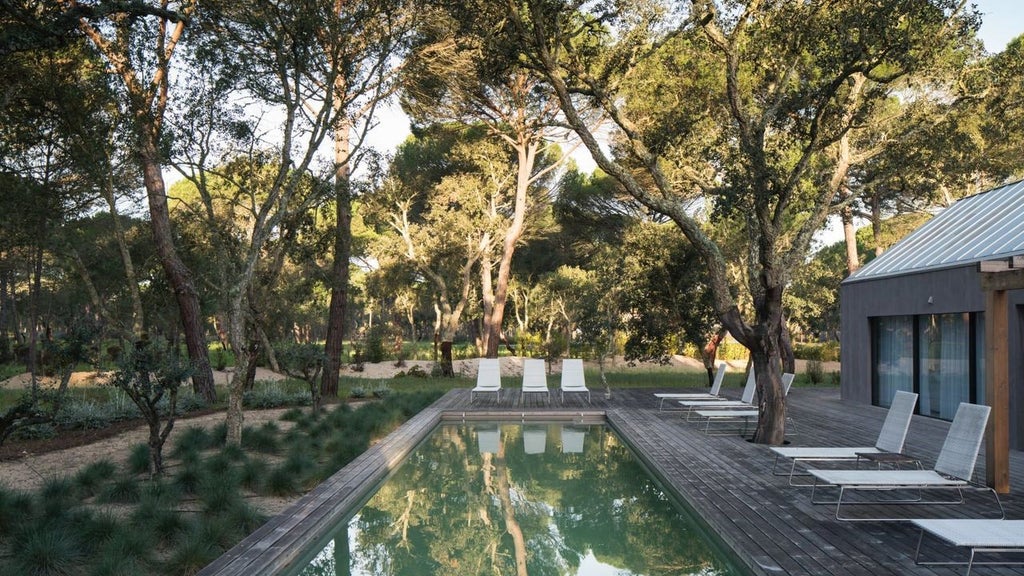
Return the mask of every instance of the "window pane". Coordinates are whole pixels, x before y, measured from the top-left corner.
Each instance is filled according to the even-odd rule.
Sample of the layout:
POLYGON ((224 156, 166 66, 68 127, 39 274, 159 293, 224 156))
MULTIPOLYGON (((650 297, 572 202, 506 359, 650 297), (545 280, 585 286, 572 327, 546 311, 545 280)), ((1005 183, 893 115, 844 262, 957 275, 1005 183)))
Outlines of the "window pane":
POLYGON ((970 370, 969 338, 969 313, 928 315, 918 317, 920 341, 919 348, 919 368, 920 372, 919 393, 919 407, 922 414, 948 420, 952 419, 960 402, 969 401, 970 370))
POLYGON ((873 368, 874 396, 877 404, 884 407, 890 406, 892 398, 897 390, 913 391, 913 317, 909 316, 877 317, 874 322, 875 364, 873 368))

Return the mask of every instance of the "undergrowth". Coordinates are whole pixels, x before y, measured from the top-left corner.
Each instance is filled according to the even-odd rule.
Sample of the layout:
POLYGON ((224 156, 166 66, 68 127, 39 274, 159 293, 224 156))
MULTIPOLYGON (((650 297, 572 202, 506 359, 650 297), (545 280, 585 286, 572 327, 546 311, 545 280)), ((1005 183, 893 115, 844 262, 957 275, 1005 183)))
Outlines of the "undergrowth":
POLYGON ((287 413, 288 427, 274 422, 244 429, 242 447, 225 446, 226 429, 221 424, 209 430, 186 426, 172 432, 168 472, 161 478, 149 479, 147 445, 134 445, 118 465, 112 457, 98 460, 65 477, 50 478, 32 495, 0 487, 0 574, 78 575, 153 574, 194 574, 267 520, 265 514, 250 503, 251 495, 296 496, 310 489, 364 452, 372 440, 388 433, 442 395, 437 391, 422 393, 394 393, 354 410, 343 404, 317 415, 295 411, 287 413), (107 510, 112 504, 120 511, 113 515, 107 510))

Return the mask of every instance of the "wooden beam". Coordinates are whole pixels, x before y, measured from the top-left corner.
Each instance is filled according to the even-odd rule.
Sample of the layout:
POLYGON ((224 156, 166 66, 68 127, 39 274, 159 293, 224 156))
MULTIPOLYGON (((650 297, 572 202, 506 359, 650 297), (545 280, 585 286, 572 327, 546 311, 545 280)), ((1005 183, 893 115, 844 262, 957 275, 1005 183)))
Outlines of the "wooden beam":
POLYGON ((986 291, 1003 290, 1001 291, 1009 290, 1024 289, 1024 268, 1019 269, 1015 268, 1000 272, 983 272, 979 273, 982 289, 986 291))
MULTIPOLYGON (((986 485, 1005 495, 1010 490, 1009 473, 1009 360, 1008 298, 1005 290, 988 290, 986 294, 985 327, 985 371, 986 377, 985 400, 992 410, 987 424, 986 443, 986 485)), ((1006 273, 996 274, 1000 277, 1006 273)))
POLYGON ((1007 270, 1010 268, 1010 261, 1003 259, 999 259, 997 260, 988 260, 979 262, 979 272, 999 272, 1007 270))

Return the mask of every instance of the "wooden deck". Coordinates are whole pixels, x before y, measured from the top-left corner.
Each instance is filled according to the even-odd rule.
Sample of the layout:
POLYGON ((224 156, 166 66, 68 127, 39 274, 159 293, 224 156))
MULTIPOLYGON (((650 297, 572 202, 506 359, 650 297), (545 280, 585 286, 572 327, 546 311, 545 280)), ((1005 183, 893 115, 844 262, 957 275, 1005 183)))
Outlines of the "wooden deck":
MULTIPOLYGON (((771 475, 774 458, 766 446, 752 444, 737 434, 709 436, 674 412, 658 412, 652 389, 614 390, 610 400, 595 391, 591 405, 582 394, 567 395, 564 406, 554 390, 549 403, 542 395, 523 396, 516 390, 505 390, 500 403, 489 393, 470 402, 468 389, 451 392, 202 571, 206 575, 273 574, 290 563, 328 527, 346 515, 442 418, 471 419, 494 415, 509 419, 591 419, 605 417, 673 493, 696 511, 752 574, 837 575, 921 575, 950 576, 963 573, 964 567, 924 567, 912 562, 920 533, 905 522, 841 522, 834 519, 834 506, 810 504, 810 489, 789 486, 787 477, 771 475)), ((885 409, 840 401, 837 389, 794 388, 789 395, 790 443, 795 446, 871 446, 874 442, 886 413, 885 409)), ((909 507, 899 511, 888 505, 886 512, 909 517, 990 517, 998 511, 990 493, 969 491, 966 504, 954 506, 909 507)), ((949 428, 946 422, 914 416, 905 449, 931 467, 949 428)), ((1012 493, 1001 497, 1008 518, 1024 518, 1024 452, 1010 452, 1012 493)), ((927 539, 923 557, 961 560, 963 552, 927 539)), ((974 567, 974 575, 1024 574, 1024 567, 974 567)), ((984 454, 977 465, 983 477, 984 454)))

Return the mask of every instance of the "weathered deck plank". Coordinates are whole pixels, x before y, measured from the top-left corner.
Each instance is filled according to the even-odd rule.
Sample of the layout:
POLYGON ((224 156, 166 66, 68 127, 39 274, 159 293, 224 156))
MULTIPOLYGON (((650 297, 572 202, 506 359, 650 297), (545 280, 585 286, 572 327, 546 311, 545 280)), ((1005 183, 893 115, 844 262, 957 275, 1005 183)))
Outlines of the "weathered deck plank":
MULTIPOLYGON (((768 449, 735 435, 707 436, 693 423, 685 423, 678 412, 659 412, 652 393, 666 390, 642 389, 614 390, 611 400, 596 390, 590 403, 581 395, 569 395, 562 404, 553 388, 550 402, 535 394, 524 399, 517 389, 505 390, 499 403, 493 395, 477 396, 471 404, 468 390, 454 390, 413 419, 205 569, 200 574, 221 576, 272 574, 296 559, 325 529, 363 499, 366 490, 377 484, 441 419, 501 416, 507 419, 565 418, 606 418, 659 477, 674 496, 686 502, 754 574, 835 575, 895 575, 948 576, 963 573, 959 569, 917 566, 912 562, 919 532, 905 523, 851 523, 835 521, 833 506, 810 504, 809 489, 788 486, 788 477, 771 475, 774 458, 768 449)), ((840 401, 837 389, 796 388, 788 395, 792 434, 787 436, 793 445, 873 445, 886 413, 884 409, 840 401)), ((931 467, 948 429, 947 422, 914 416, 905 449, 931 467)), ((1024 454, 1011 451, 1011 477, 1018 484, 1002 499, 1009 518, 1024 518, 1024 454)), ((942 508, 942 514, 973 517, 992 513, 995 505, 991 497, 971 493, 965 505, 942 508)), ((1021 567, 976 567, 979 576, 1024 575, 1021 567)), ((957 550, 926 540, 925 554, 958 559, 957 550)), ((928 517, 936 512, 914 509, 902 513, 928 517)))

